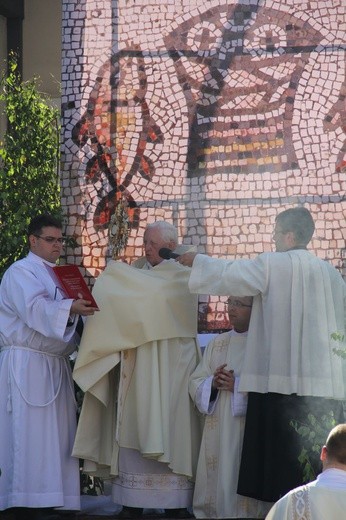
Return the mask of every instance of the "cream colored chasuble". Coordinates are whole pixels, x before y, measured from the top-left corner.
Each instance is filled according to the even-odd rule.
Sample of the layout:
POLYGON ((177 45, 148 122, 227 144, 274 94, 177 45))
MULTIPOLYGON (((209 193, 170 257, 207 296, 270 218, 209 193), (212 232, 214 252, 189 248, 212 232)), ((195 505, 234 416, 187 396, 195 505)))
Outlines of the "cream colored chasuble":
POLYGON ((103 467, 106 474, 118 475, 118 446, 136 449, 144 456, 167 463, 173 472, 194 477, 199 447, 200 425, 187 391, 188 378, 200 359, 200 352, 195 340, 197 332, 197 297, 189 293, 188 284, 189 270, 176 263, 165 262, 151 270, 137 269, 121 262, 111 261, 105 270, 96 281, 93 294, 101 310, 87 320, 74 372, 74 379, 85 393, 73 454, 85 460, 94 462, 99 473, 103 467))

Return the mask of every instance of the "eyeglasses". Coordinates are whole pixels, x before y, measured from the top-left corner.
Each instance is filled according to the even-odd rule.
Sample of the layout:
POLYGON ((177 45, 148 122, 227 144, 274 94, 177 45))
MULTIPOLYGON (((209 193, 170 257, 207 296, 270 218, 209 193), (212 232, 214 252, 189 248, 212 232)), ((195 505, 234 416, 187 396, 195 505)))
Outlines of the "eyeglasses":
POLYGON ((54 244, 59 243, 57 244, 62 245, 64 244, 66 239, 62 237, 56 238, 57 237, 47 236, 42 236, 35 234, 34 235, 35 237, 43 240, 49 244, 54 244))
POLYGON ((251 305, 242 303, 242 302, 238 300, 234 300, 228 299, 227 302, 228 306, 237 307, 235 308, 240 308, 245 307, 250 308, 253 306, 251 305))

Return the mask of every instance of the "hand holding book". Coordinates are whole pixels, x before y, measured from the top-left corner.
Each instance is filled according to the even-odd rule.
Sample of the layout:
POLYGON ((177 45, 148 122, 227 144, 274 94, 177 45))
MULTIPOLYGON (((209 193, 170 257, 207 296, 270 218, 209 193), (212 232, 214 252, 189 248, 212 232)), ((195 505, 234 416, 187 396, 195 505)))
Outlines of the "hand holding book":
POLYGON ((71 312, 82 315, 89 315, 93 314, 95 310, 99 310, 98 306, 89 289, 77 265, 58 265, 51 268, 56 282, 60 288, 65 294, 67 298, 71 298, 76 300, 72 305, 71 312))
POLYGON ((93 307, 90 300, 80 299, 76 299, 72 304, 70 311, 71 314, 77 314, 81 316, 89 316, 94 314, 94 312, 98 310, 97 308, 93 307))

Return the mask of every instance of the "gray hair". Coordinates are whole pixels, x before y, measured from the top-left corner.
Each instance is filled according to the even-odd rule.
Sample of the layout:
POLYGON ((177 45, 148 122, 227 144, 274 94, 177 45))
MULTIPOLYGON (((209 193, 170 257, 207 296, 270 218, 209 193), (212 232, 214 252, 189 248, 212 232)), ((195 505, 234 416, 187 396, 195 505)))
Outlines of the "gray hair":
POLYGON ((151 229, 159 229, 163 240, 168 241, 173 241, 177 246, 178 242, 178 232, 175 226, 165 221, 156 221, 147 225, 146 230, 151 229))

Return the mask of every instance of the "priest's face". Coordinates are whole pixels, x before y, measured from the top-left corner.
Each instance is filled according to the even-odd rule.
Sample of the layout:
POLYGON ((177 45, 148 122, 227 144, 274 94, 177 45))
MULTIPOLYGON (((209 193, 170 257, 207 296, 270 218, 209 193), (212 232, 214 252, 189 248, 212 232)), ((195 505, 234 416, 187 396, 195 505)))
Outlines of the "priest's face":
POLYGON ((230 323, 237 332, 244 332, 248 330, 251 312, 253 299, 251 296, 243 297, 229 296, 227 303, 227 307, 230 323))
POLYGON ((144 236, 144 247, 146 259, 152 266, 154 266, 162 262, 163 260, 159 255, 159 249, 164 248, 175 249, 176 245, 174 241, 165 239, 162 235, 162 230, 157 228, 150 228, 145 231, 144 236))
POLYGON ((62 231, 58 228, 47 226, 49 227, 44 227, 38 232, 29 236, 30 250, 35 254, 40 257, 44 260, 52 263, 56 263, 56 262, 61 255, 63 247, 62 231))
POLYGON ((274 229, 273 238, 275 244, 276 252, 283 252, 287 251, 292 248, 295 244, 294 237, 294 233, 291 231, 283 231, 281 224, 277 222, 274 229))

